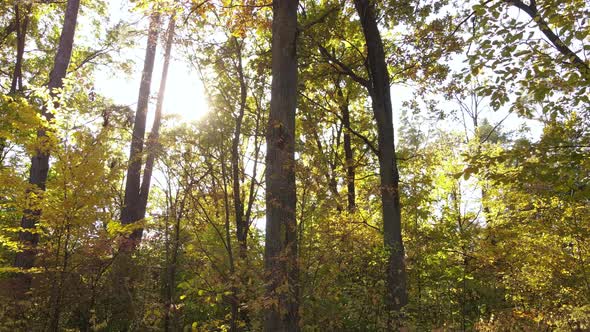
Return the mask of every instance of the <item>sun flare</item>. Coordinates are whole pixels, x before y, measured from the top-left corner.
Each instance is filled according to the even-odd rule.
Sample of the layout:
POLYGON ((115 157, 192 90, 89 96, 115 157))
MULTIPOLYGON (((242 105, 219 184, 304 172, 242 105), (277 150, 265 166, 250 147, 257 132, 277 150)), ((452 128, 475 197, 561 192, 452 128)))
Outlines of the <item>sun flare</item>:
POLYGON ((195 72, 188 69, 185 64, 172 62, 170 67, 167 86, 166 97, 164 101, 164 110, 165 114, 176 114, 180 116, 183 121, 196 121, 202 118, 208 111, 208 107, 207 98, 205 94, 203 84, 200 80, 195 72))
MULTIPOLYGON (((190 69, 187 64, 180 61, 172 61, 169 68, 163 111, 165 115, 178 115, 182 121, 196 121, 200 119, 207 113, 209 108, 203 85, 196 72, 190 69)), ((121 105, 128 105, 131 109, 135 110, 139 88, 141 72, 140 64, 136 64, 136 69, 132 75, 128 76, 117 76, 111 75, 107 72, 98 72, 96 76, 96 88, 98 92, 113 100, 114 103, 121 105)), ((155 107, 155 99, 160 82, 162 59, 160 56, 155 65, 151 88, 152 101, 148 111, 148 123, 151 123, 155 107)), ((137 50, 136 53, 141 53, 141 50, 137 50)))

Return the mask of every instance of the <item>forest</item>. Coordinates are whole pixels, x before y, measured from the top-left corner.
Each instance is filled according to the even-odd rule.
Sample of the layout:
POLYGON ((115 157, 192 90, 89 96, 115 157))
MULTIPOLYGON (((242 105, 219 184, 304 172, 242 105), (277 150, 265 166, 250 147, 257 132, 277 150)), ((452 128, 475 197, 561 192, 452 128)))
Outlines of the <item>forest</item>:
POLYGON ((590 331, 590 1, 581 0, 0 0, 0 331, 405 331, 590 331))

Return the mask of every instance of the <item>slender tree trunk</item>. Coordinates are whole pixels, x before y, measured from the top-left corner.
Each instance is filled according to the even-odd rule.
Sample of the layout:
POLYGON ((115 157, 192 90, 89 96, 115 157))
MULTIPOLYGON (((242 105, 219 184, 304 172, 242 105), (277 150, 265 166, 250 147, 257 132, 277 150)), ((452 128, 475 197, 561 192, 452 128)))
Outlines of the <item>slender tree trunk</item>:
POLYGON ((353 151, 351 141, 351 137, 348 128, 350 128, 350 115, 349 111, 348 104, 344 104, 341 108, 344 128, 348 129, 344 133, 343 137, 344 141, 345 161, 347 184, 347 197, 348 203, 347 208, 349 212, 354 212, 356 208, 356 201, 355 178, 355 168, 353 156, 353 151))
POLYGON ((171 258, 170 249, 170 218, 172 211, 172 202, 170 181, 168 181, 168 191, 165 191, 166 208, 164 220, 164 239, 165 261, 166 270, 163 276, 164 284, 163 293, 164 315, 164 331, 166 332, 170 331, 171 312, 170 307, 173 299, 171 294, 170 277, 171 258))
MULTIPOLYGON (((141 219, 141 179, 142 157, 146 127, 146 122, 150 93, 150 89, 158 39, 160 20, 160 14, 156 12, 150 15, 149 31, 142 75, 132 136, 127 173, 125 190, 124 205, 121 214, 121 224, 126 225, 134 223, 141 219)), ((131 252, 138 245, 141 240, 143 229, 140 228, 133 231, 129 237, 123 240, 121 244, 120 250, 131 252)))
POLYGON ((159 144, 159 134, 161 123, 163 105, 165 94, 168 73, 175 30, 175 19, 172 15, 170 18, 167 30, 167 36, 165 48, 164 61, 158 95, 153 125, 146 144, 147 150, 147 154, 146 163, 143 175, 140 192, 140 208, 139 219, 145 218, 146 211, 150 188, 152 174, 157 152, 157 148, 159 144))
POLYGON ((355 6, 360 18, 363 31, 365 37, 368 54, 369 75, 371 83, 370 93, 372 101, 373 112, 377 122, 382 203, 384 242, 386 247, 390 250, 390 255, 387 272, 387 282, 388 294, 387 303, 390 311, 397 313, 407 304, 406 275, 404 257, 404 249, 401 231, 401 210, 399 192, 399 176, 395 151, 389 76, 385 58, 384 50, 374 11, 373 2, 369 0, 354 0, 355 6))
MULTIPOLYGON (((22 91, 22 71, 26 34, 29 21, 29 17, 32 5, 29 2, 24 8, 24 13, 21 13, 21 7, 18 3, 14 6, 15 12, 15 16, 13 25, 17 35, 16 44, 16 53, 15 66, 12 77, 11 86, 9 92, 10 95, 14 95, 18 91, 22 91)), ((7 140, 4 138, 0 138, 0 168, 3 164, 5 156, 5 151, 7 144, 7 140)), ((7 32, 11 32, 9 28, 7 32)))
MULTIPOLYGON (((245 211, 244 202, 242 199, 240 190, 242 173, 240 171, 240 152, 239 150, 242 133, 242 124, 246 108, 247 96, 247 84, 243 69, 242 52, 242 46, 239 41, 235 38, 237 58, 237 71, 240 89, 240 94, 238 114, 235 120, 234 136, 232 140, 231 153, 232 189, 236 230, 236 236, 238 243, 238 256, 244 265, 246 264, 247 254, 247 241, 249 230, 249 215, 244 215, 245 211)), ((236 308, 237 312, 236 320, 232 320, 232 331, 240 330, 237 324, 237 317, 248 326, 249 324, 248 313, 241 304, 245 303, 245 299, 239 296, 236 288, 234 295, 237 306, 236 308)), ((236 280, 243 280, 242 275, 238 275, 236 280)), ((243 287, 247 286, 244 284, 239 284, 243 287)))
MULTIPOLYGON (((150 15, 149 29, 144 64, 140 86, 136 113, 131 141, 129 162, 126 181, 124 203, 121 213, 121 224, 130 225, 142 219, 141 174, 143 149, 146 126, 146 120, 150 94, 150 89, 158 39, 160 23, 160 15, 157 11, 150 15)), ((128 331, 135 317, 135 309, 133 303, 133 286, 135 273, 131 255, 141 240, 143 229, 137 227, 130 235, 122 238, 119 247, 119 251, 113 262, 113 294, 109 326, 110 330, 128 331)))
POLYGON ((258 163, 259 159, 262 142, 259 141, 260 129, 262 115, 262 110, 258 102, 257 104, 257 108, 255 124, 254 133, 254 156, 253 173, 251 179, 248 198, 246 211, 245 214, 245 221, 249 227, 251 223, 251 217, 254 203, 256 199, 256 194, 259 187, 257 180, 258 163))
POLYGON ((355 168, 354 161, 350 130, 351 126, 350 121, 350 114, 348 96, 344 98, 342 90, 338 82, 336 83, 337 87, 342 119, 342 124, 345 130, 343 136, 344 144, 345 160, 347 191, 347 198, 348 204, 346 209, 350 212, 354 212, 356 208, 355 168))
POLYGON ((71 236, 69 220, 66 226, 66 235, 64 243, 64 256, 58 280, 54 286, 54 291, 51 302, 53 307, 51 316, 50 320, 49 331, 54 332, 58 332, 61 312, 61 308, 62 292, 68 267, 70 253, 69 248, 69 244, 71 236))
MULTIPOLYGON (((170 210, 173 211, 175 222, 173 226, 173 234, 172 247, 170 251, 169 241, 167 241, 167 258, 171 250, 169 261, 167 260, 166 274, 165 303, 164 332, 175 331, 175 326, 173 323, 173 316, 172 312, 173 308, 175 292, 176 267, 178 258, 178 253, 180 242, 180 222, 183 215, 185 203, 184 197, 179 208, 177 203, 170 204, 170 210)), ((166 232, 168 232, 168 225, 166 225, 166 232)), ((169 219, 169 213, 167 217, 169 219)), ((172 203, 171 198, 170 201, 172 203)))
POLYGON ((267 297, 275 303, 264 310, 264 331, 299 331, 299 320, 297 246, 296 199, 294 149, 295 141, 295 114, 297 103, 297 64, 296 49, 298 0, 274 0, 273 5, 272 44, 272 78, 270 115, 267 129, 266 210, 265 257, 265 270, 267 286, 267 297))
POLYGON ((172 251, 171 261, 168 267, 167 272, 168 273, 167 290, 168 304, 166 312, 166 325, 165 331, 175 330, 170 328, 170 324, 172 320, 171 315, 172 305, 174 301, 175 291, 176 268, 178 257, 178 253, 180 237, 180 216, 176 220, 174 227, 174 235, 172 251))
POLYGON ((246 107, 247 88, 243 71, 242 62, 241 46, 236 39, 237 54, 238 58, 238 64, 237 68, 240 87, 240 98, 238 115, 235 121, 235 127, 234 136, 232 142, 231 158, 232 176, 232 184, 234 207, 235 218, 237 234, 236 234, 239 246, 239 256, 242 260, 246 258, 247 245, 248 225, 246 220, 244 220, 244 205, 240 195, 240 180, 239 157, 239 146, 243 119, 246 107))
MULTIPOLYGON (((175 17, 171 16, 168 23, 163 66, 158 95, 153 125, 146 144, 147 154, 146 163, 141 184, 140 195, 140 208, 139 219, 145 218, 151 182, 152 175, 159 143, 159 132, 161 124, 162 113, 170 61, 175 31, 175 17)), ((166 275, 165 304, 164 331, 170 331, 171 321, 171 308, 174 296, 174 284, 179 231, 178 230, 180 216, 175 209, 175 228, 173 251, 171 261, 167 261, 166 275)), ((169 251, 167 247, 167 256, 169 251)))
MULTIPOLYGON (((60 40, 54 62, 54 67, 50 74, 50 78, 48 87, 51 98, 55 97, 58 89, 62 87, 63 83, 71 57, 74 37, 80 0, 68 0, 60 40)), ((39 240, 39 236, 34 230, 39 220, 41 214, 41 210, 37 208, 29 209, 24 210, 24 215, 21 221, 21 226, 24 230, 19 233, 19 241, 23 247, 23 251, 16 254, 14 266, 26 270, 30 269, 34 264, 36 249, 39 240)), ((45 191, 49 167, 49 160, 50 152, 46 149, 38 148, 31 160, 31 165, 29 179, 29 183, 34 186, 36 190, 45 191)), ((29 288, 31 280, 30 274, 21 273, 19 279, 19 285, 16 286, 18 297, 22 297, 29 288)), ((42 142, 47 141, 47 129, 43 128, 38 130, 37 134, 38 140, 42 142)), ((42 108, 42 115, 49 121, 54 117, 46 108, 42 108)), ((58 107, 57 103, 54 102, 54 107, 58 107)), ((28 193, 32 194, 33 190, 28 193)))
MULTIPOLYGON (((319 132, 320 128, 316 126, 315 130, 313 130, 312 134, 318 150, 319 157, 326 165, 330 169, 325 172, 323 172, 326 179, 327 187, 329 191, 333 196, 333 199, 336 203, 336 210, 341 213, 344 209, 340 203, 340 193, 338 192, 337 181, 335 175, 335 164, 329 158, 329 153, 324 151, 319 132)), ((312 119, 311 121, 317 122, 312 119)))
MULTIPOLYGON (((222 149, 220 157, 221 170, 222 172, 221 180, 223 187, 223 200, 225 225, 225 240, 228 257, 231 277, 235 276, 235 263, 231 240, 230 223, 231 225, 230 216, 230 207, 228 189, 228 177, 225 154, 222 149)), ((238 313, 239 309, 238 307, 237 290, 234 280, 230 280, 232 296, 228 297, 231 311, 230 326, 230 331, 235 332, 237 329, 238 313)))
POLYGON ((17 50, 15 63, 15 67, 13 73, 10 91, 10 94, 14 94, 18 91, 22 91, 23 86, 22 81, 22 71, 24 52, 25 48, 26 34, 30 18, 30 13, 32 5, 30 3, 22 7, 19 3, 15 5, 15 16, 17 40, 16 45, 17 50))

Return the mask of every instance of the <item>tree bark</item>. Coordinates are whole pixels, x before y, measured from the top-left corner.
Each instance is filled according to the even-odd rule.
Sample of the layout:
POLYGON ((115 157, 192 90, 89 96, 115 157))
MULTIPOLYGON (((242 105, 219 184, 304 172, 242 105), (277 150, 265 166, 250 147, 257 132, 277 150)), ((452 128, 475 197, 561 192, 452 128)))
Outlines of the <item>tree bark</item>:
MULTIPOLYGON (((142 219, 141 215, 142 211, 141 204, 141 179, 142 157, 146 127, 146 122, 150 93, 150 89, 158 39, 158 35, 160 22, 160 14, 156 12, 150 15, 149 31, 142 75, 131 143, 125 190, 124 205, 121 214, 121 224, 126 225, 134 223, 142 219)), ((136 229, 121 242, 120 250, 131 252, 138 245, 141 240, 143 228, 136 229)))
MULTIPOLYGON (((68 0, 64 18, 64 21, 59 43, 49 81, 48 88, 52 99, 56 97, 58 89, 63 88, 63 83, 71 57, 75 31, 80 2, 79 0, 68 0)), ((36 253, 36 249, 39 239, 39 235, 33 231, 39 220, 41 213, 41 209, 36 208, 32 209, 26 209, 21 220, 21 226, 24 230, 19 233, 19 241, 23 247, 23 251, 16 254, 14 266, 21 269, 27 270, 33 267, 36 253)), ((29 177, 29 182, 36 190, 45 191, 49 167, 50 150, 38 148, 31 160, 31 165, 29 177)), ((22 273, 20 277, 17 296, 23 296, 30 286, 31 279, 29 275, 22 273)), ((37 133, 38 140, 42 142, 46 142, 48 138, 46 128, 40 128, 37 133)), ((43 116, 48 122, 54 117, 45 106, 41 111, 43 116)), ((55 101, 53 107, 60 106, 55 101)), ((33 188, 28 194, 32 194, 33 188)))
POLYGON ((266 295, 270 303, 265 309, 264 318, 264 331, 299 331, 299 320, 297 246, 296 199, 294 149, 295 137, 295 117, 297 102, 297 64, 296 49, 298 0, 274 0, 273 5, 272 44, 272 70, 271 103, 267 133, 266 208, 265 259, 265 270, 267 287, 266 295))
POLYGON ((401 231, 401 210, 399 192, 399 176, 395 151, 389 76, 385 58, 384 49, 374 11, 373 2, 369 0, 355 0, 354 4, 359 15, 366 43, 368 55, 368 68, 371 86, 370 92, 374 115, 377 123, 381 188, 383 221, 384 243, 390 252, 387 274, 388 308, 391 312, 398 313, 407 303, 406 276, 404 257, 404 249, 401 231))

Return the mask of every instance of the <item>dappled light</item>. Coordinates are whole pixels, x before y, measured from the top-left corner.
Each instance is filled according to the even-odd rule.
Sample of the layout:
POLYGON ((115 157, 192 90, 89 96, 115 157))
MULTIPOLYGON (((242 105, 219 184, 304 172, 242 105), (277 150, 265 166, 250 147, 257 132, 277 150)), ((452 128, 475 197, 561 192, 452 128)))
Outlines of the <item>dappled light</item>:
POLYGON ((0 0, 0 331, 269 331, 590 331, 590 2, 582 0, 439 1, 307 0, 166 0, 28 1, 0 0))

